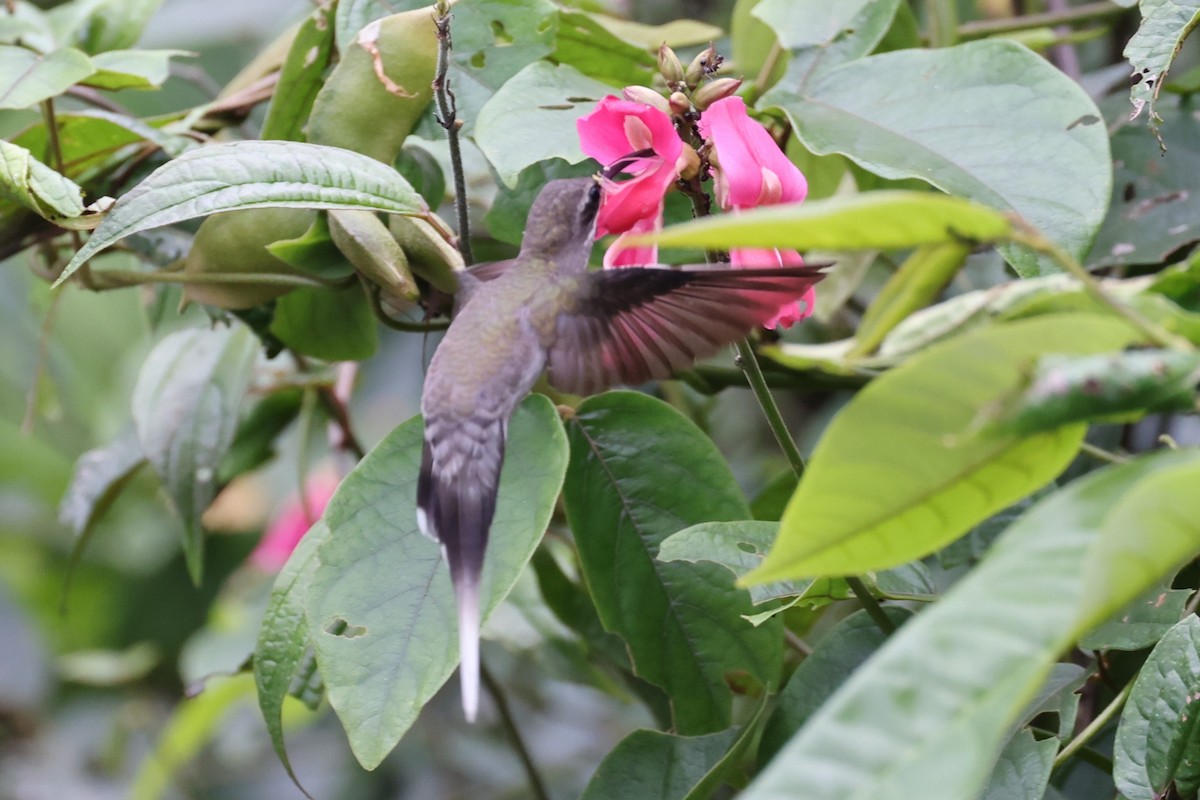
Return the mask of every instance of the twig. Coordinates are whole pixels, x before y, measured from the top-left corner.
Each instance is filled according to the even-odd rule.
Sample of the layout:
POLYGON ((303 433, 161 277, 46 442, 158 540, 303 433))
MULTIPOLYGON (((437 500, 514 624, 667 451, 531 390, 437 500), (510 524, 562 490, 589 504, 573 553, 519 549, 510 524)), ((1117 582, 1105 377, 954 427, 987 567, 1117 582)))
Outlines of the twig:
POLYGON ((1106 0, 1102 2, 1093 2, 1069 8, 1062 11, 1023 15, 1019 17, 972 21, 960 25, 957 32, 960 39, 971 39, 1038 28, 1077 24, 1120 14, 1129 10, 1106 0))
POLYGON ((1091 444, 1085 441, 1081 443, 1080 450, 1088 455, 1105 462, 1113 464, 1124 464, 1130 461, 1128 457, 1117 454, 1091 444))
POLYGON ((549 800, 549 795, 537 768, 516 725, 502 688, 484 664, 481 663, 481 678, 492 697, 504 728, 524 768, 533 796, 537 800, 549 800))
POLYGON ((812 654, 813 648, 802 638, 786 627, 784 628, 785 640, 788 646, 806 658, 812 654))
MULTIPOLYGON (((366 451, 353 432, 348 409, 348 396, 344 401, 333 385, 325 384, 314 387, 319 401, 329 415, 332 422, 340 433, 340 438, 332 442, 334 446, 355 456, 358 461, 365 457, 366 451)), ((288 349, 297 366, 302 372, 308 370, 308 360, 296 350, 288 349)))
MULTIPOLYGON (((65 177, 64 166, 64 161, 58 129, 53 99, 46 99, 41 105, 44 120, 47 130, 48 144, 55 169, 65 177)), ((90 265, 85 262, 78 271, 79 279, 86 287, 91 288, 90 275, 90 265)), ((82 236, 78 230, 71 229, 70 234, 73 246, 76 251, 80 250, 83 246, 82 236)))
POLYGON ((458 227, 458 248, 467 267, 475 262, 470 241, 468 204, 459 137, 459 133, 462 123, 457 117, 455 97, 451 89, 448 75, 449 57, 452 48, 449 4, 444 0, 439 0, 435 5, 435 23, 438 41, 437 71, 433 85, 438 111, 438 122, 446 130, 452 174, 455 188, 455 204, 458 227))
POLYGON ((88 287, 94 291, 102 291, 152 283, 185 284, 241 284, 272 285, 292 288, 297 287, 326 287, 328 284, 317 279, 298 275, 277 274, 229 273, 222 274, 173 272, 165 271, 144 272, 133 270, 104 269, 94 272, 92 285, 88 287))
POLYGON ((1104 728, 1107 723, 1119 712, 1128 699, 1134 683, 1130 681, 1104 709, 1074 738, 1063 747, 1054 760, 1054 769, 1059 768, 1079 751, 1104 728))
POLYGON ((742 370, 766 418, 769 426, 797 479, 801 478, 806 468, 804 459, 788 430, 776 403, 771 395, 749 339, 743 339, 735 345, 736 351, 735 362, 742 370))

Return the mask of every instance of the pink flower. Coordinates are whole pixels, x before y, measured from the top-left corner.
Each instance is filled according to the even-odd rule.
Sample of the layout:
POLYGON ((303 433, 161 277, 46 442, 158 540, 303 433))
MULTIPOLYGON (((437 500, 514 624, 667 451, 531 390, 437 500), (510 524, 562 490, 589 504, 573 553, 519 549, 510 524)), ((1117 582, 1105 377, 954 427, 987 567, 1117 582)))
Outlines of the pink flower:
MULTIPOLYGON (((717 199, 723 209, 734 212, 759 206, 803 201, 807 193, 807 182, 800 170, 789 160, 766 130, 748 116, 742 98, 734 96, 713 102, 702 115, 698 124, 702 135, 713 147, 714 180, 717 199)), ((745 249, 733 249, 730 254, 732 266, 742 268, 803 265, 802 257, 794 250, 745 249)), ((768 322, 765 327, 789 327, 811 314, 815 295, 811 287, 802 299, 806 306, 788 305, 775 319, 768 322)))
POLYGON ((297 545, 313 524, 323 513, 339 482, 336 476, 327 472, 313 474, 306 482, 304 499, 297 495, 290 496, 281 508, 250 557, 251 563, 262 571, 270 573, 278 572, 286 562, 297 545))
POLYGON ((656 107, 607 95, 592 113, 579 119, 577 125, 582 151, 606 165, 617 162, 636 152, 651 151, 652 155, 630 161, 622 170, 633 177, 628 181, 610 183, 606 188, 598 218, 596 235, 622 234, 605 255, 605 266, 655 263, 658 251, 652 246, 624 247, 625 234, 650 231, 661 227, 664 197, 687 163, 683 143, 676 132, 667 113, 656 107))

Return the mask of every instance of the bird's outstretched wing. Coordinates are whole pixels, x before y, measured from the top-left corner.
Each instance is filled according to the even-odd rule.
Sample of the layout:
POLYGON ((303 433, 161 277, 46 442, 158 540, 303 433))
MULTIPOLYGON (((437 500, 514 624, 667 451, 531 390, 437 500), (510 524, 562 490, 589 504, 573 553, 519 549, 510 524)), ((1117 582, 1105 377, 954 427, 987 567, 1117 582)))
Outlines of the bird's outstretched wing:
POLYGON ((552 385, 561 390, 586 396, 616 384, 637 384, 651 379, 664 378, 717 351, 773 317, 825 276, 819 266, 749 269, 709 268, 678 269, 633 267, 587 273, 583 279, 580 301, 574 313, 559 315, 556 340, 549 353, 547 377, 552 385))

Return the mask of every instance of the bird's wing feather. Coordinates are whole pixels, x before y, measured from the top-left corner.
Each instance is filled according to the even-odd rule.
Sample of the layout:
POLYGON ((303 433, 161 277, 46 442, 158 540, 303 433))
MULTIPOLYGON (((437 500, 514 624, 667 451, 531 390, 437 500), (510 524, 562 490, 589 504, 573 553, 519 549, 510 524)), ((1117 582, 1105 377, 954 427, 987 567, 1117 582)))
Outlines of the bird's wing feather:
POLYGON ((588 273, 581 280, 580 301, 574 312, 559 315, 556 339, 549 352, 548 379, 557 389, 578 394, 592 394, 615 384, 637 384, 651 379, 664 378, 719 350, 777 314, 785 305, 796 300, 824 276, 819 267, 791 267, 752 269, 673 269, 633 267, 588 273))

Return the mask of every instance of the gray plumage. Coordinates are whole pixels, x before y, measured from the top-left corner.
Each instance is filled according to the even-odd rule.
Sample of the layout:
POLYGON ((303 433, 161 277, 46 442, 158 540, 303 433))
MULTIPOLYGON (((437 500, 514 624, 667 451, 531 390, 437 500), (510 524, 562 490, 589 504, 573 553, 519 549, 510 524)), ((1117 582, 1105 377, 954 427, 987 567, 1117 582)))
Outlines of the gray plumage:
POLYGON ((466 279, 452 324, 434 355, 427 374, 421 406, 425 421, 425 442, 418 484, 418 519, 422 531, 442 544, 458 602, 462 697, 467 719, 476 718, 479 677, 480 580, 488 534, 494 512, 509 417, 543 372, 558 390, 591 395, 617 383, 634 384, 668 376, 740 337, 774 315, 824 276, 817 268, 803 267, 740 270, 632 268, 593 272, 587 270, 601 198, 601 185, 592 177, 552 181, 545 186, 532 207, 520 253, 507 268, 483 270, 488 280, 466 279))

